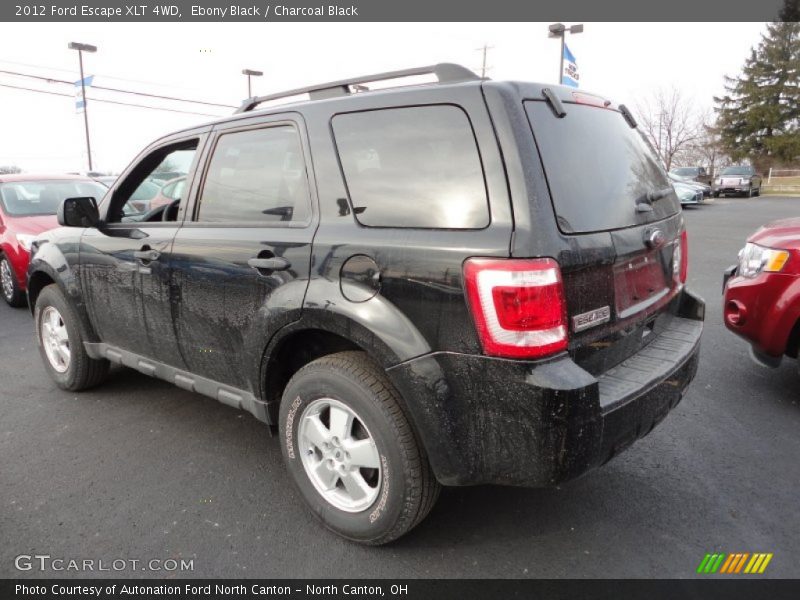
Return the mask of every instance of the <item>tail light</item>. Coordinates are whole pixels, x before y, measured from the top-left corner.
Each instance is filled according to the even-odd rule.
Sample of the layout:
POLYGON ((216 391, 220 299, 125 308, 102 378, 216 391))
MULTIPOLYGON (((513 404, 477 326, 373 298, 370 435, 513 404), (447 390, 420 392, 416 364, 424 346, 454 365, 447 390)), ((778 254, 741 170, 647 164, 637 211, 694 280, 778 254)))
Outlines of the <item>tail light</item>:
POLYGON ((464 263, 464 275, 468 300, 484 351, 488 355, 517 358, 538 358, 565 350, 568 342, 567 330, 566 307, 559 264, 552 259, 503 259, 471 258, 464 263))
POLYGON ((676 281, 681 284, 685 284, 687 280, 688 268, 688 240, 687 231, 684 229, 681 233, 679 240, 675 244, 673 254, 673 275, 676 281))

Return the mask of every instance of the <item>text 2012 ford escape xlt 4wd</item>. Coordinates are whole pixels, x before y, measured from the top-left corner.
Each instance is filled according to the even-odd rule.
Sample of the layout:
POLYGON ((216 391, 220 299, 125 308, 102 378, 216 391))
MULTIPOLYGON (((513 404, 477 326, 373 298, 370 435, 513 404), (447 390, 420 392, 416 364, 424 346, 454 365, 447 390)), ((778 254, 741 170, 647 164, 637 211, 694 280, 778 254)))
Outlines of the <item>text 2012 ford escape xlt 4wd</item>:
POLYGON ((99 383, 113 361, 243 409, 276 428, 287 467, 312 512, 329 528, 352 540, 379 545, 406 533, 428 514, 442 485, 497 484, 548 487, 600 465, 653 428, 679 400, 696 372, 704 303, 686 290, 687 246, 681 208, 665 174, 626 108, 592 95, 556 86, 482 80, 462 67, 447 64, 321 85, 249 101, 232 117, 164 137, 146 149, 115 183, 99 209, 92 198, 67 199, 58 216, 63 227, 42 235, 29 271, 29 296, 45 366, 60 387, 74 391, 99 383), (145 213, 137 212, 129 199, 162 174, 186 178, 180 199, 145 213), (427 73, 435 83, 353 93, 354 86, 427 73), (308 92, 309 101, 258 109, 261 103, 308 92))

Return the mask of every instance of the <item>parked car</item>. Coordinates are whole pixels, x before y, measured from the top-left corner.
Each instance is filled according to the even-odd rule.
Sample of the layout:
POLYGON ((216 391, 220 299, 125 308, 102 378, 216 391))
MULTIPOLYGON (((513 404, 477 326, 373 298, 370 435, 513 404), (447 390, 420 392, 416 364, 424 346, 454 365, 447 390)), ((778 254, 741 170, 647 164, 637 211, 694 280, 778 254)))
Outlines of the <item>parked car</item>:
POLYGON ((26 279, 31 243, 36 234, 57 226, 56 211, 66 197, 87 196, 103 197, 104 188, 88 178, 60 174, 44 175, 16 174, 0 174, 0 290, 5 301, 12 306, 21 306, 25 304, 26 279))
POLYGON ((739 252, 738 263, 725 271, 723 282, 724 298, 724 322, 728 329, 750 342, 752 356, 761 364, 777 368, 785 355, 797 359, 800 339, 800 218, 791 218, 773 222, 762 227, 749 237, 743 249, 739 252))
POLYGON ((723 170, 715 181, 713 188, 715 197, 723 196, 727 194, 738 194, 749 197, 760 196, 762 181, 762 177, 756 173, 753 167, 737 165, 728 167, 723 170))
POLYGON ((426 517, 442 485, 552 486, 601 465, 649 431, 678 403, 697 369, 704 303, 687 290, 687 237, 678 197, 627 107, 567 87, 486 81, 461 66, 445 64, 312 86, 286 95, 309 92, 310 101, 258 109, 282 94, 248 99, 234 116, 166 136, 145 149, 123 173, 99 211, 90 199, 67 199, 60 214, 63 227, 41 236, 29 273, 29 291, 43 363, 59 387, 76 391, 101 383, 113 361, 248 411, 277 430, 285 464, 303 499, 326 527, 351 540, 378 545, 401 536, 426 517), (132 223, 122 221, 133 190, 162 164, 188 164, 184 198, 132 223), (438 82, 354 94, 352 86, 422 74, 434 75, 438 82))
POLYGON ((693 205, 703 203, 704 199, 703 190, 694 185, 677 181, 672 181, 672 185, 682 206, 693 205))
POLYGON ((694 188, 694 189, 702 191, 704 198, 712 196, 712 190, 711 186, 689 179, 686 179, 676 175, 671 172, 667 174, 671 181, 680 183, 688 185, 694 188))
POLYGON ((690 166, 688 167, 678 167, 671 170, 670 173, 682 178, 690 180, 710 187, 712 183, 712 179, 711 174, 707 172, 706 168, 701 166, 690 166))

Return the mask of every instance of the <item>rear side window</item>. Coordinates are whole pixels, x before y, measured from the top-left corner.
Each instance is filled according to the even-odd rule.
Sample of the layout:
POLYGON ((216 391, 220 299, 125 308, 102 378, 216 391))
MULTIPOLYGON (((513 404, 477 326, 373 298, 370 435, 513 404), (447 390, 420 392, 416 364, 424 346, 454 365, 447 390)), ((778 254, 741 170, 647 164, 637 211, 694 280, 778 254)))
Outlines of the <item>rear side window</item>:
POLYGON ((474 133, 466 114, 459 108, 449 105, 396 108, 338 115, 332 122, 337 147, 356 218, 362 225, 380 227, 462 229, 479 229, 488 226, 490 218, 485 181, 474 133))
POLYGON ((220 136, 210 161, 199 204, 198 222, 231 222, 255 224, 269 222, 308 222, 310 215, 310 202, 308 185, 300 138, 296 129, 288 124, 266 128, 229 133, 220 136))
POLYGON ((544 167, 559 227, 564 233, 580 233, 618 229, 653 222, 676 214, 681 209, 676 195, 671 193, 652 203, 653 212, 637 212, 636 201, 652 191, 671 189, 670 182, 656 155, 637 129, 632 129, 620 113, 613 110, 586 105, 569 103, 565 104, 567 115, 557 119, 544 101, 527 101, 525 105, 544 167))

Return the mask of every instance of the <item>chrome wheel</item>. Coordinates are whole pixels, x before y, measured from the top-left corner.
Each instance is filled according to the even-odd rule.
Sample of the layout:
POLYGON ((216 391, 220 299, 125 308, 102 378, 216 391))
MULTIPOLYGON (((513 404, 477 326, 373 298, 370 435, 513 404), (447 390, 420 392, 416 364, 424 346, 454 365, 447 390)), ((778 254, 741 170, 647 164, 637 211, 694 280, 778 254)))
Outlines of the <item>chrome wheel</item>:
POLYGON ((68 333, 62 317, 58 310, 52 306, 47 306, 42 312, 40 318, 40 340, 48 361, 53 369, 59 373, 67 372, 70 364, 71 354, 68 333))
POLYGON ((14 296, 14 283, 10 265, 7 259, 4 258, 0 263, 0 284, 2 287, 3 294, 7 301, 11 301, 14 296))
POLYGON ((381 485, 382 475, 381 461, 376 443, 360 417, 344 403, 331 398, 321 398, 311 402, 302 413, 298 430, 298 444, 305 472, 320 495, 333 506, 341 510, 353 513, 366 510, 378 496, 381 485))

